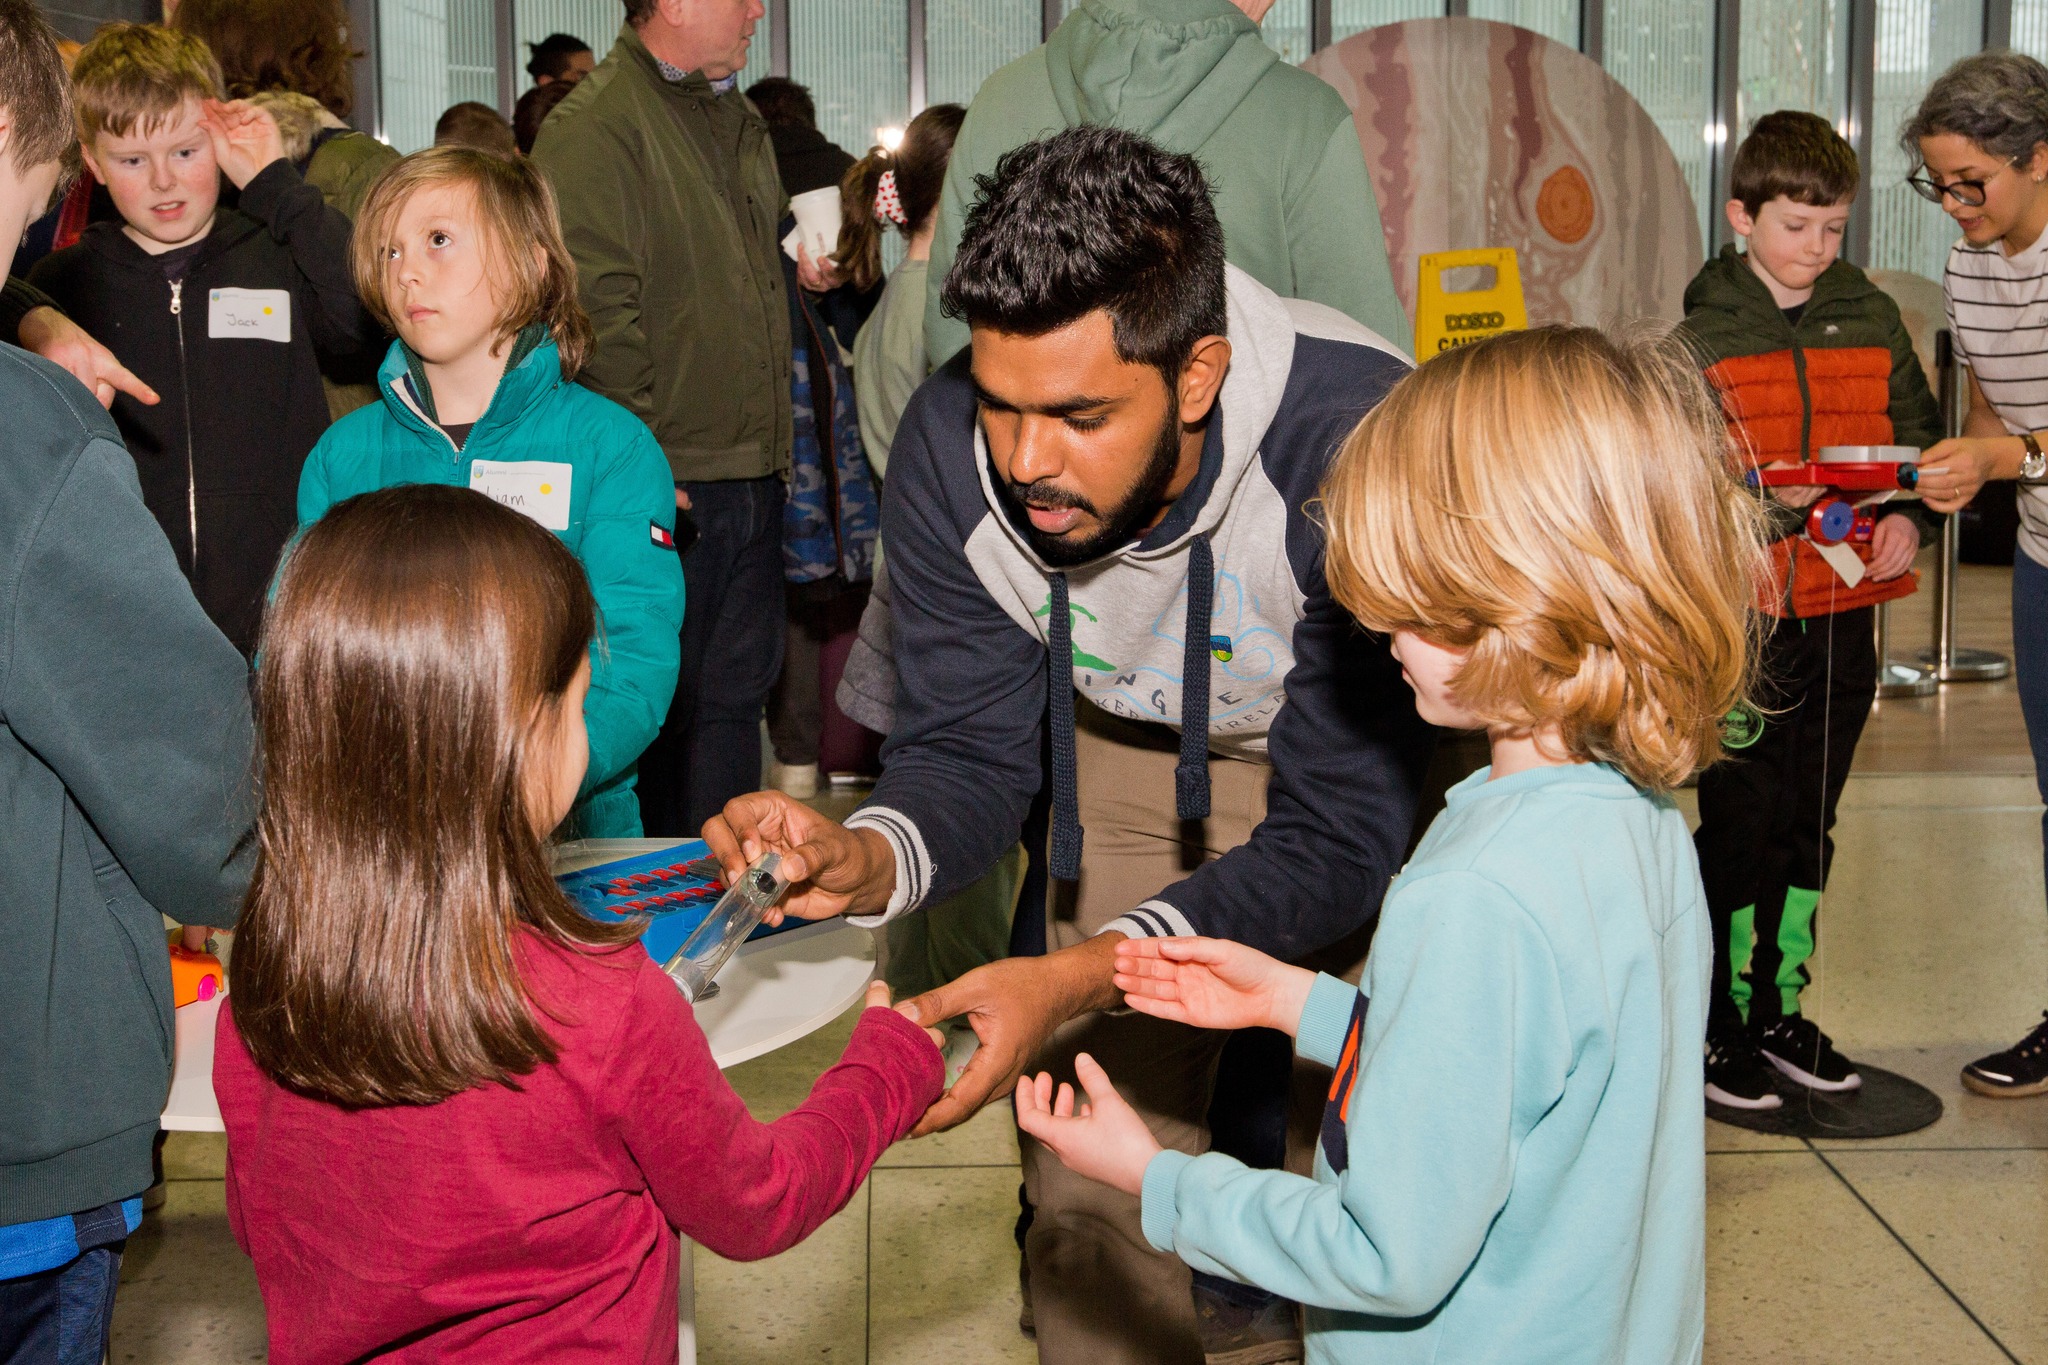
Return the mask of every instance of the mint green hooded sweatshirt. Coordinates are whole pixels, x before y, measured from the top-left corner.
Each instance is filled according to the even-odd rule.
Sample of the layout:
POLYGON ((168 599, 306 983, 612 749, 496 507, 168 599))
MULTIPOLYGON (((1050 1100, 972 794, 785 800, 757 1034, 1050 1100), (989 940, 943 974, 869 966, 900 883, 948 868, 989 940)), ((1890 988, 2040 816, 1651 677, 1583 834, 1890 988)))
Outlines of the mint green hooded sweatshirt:
POLYGON ((1211 185, 1229 260, 1278 294, 1333 306, 1409 352, 1413 330, 1395 290, 1374 195, 1349 109, 1329 84, 1280 60, 1251 20, 1229 0, 1081 0, 1045 44, 992 74, 976 93, 954 147, 943 192, 929 274, 925 336, 931 368, 936 369, 968 342, 966 324, 940 314, 939 290, 952 264, 977 175, 991 174, 1000 155, 1028 141, 1080 124, 1104 124, 1145 135, 1170 151, 1196 155, 1211 185))
POLYGON ((1460 782, 1386 897, 1359 988, 1319 976, 1298 1024, 1297 1052, 1337 1071, 1311 1178, 1249 1168, 1222 1154, 1159 1153, 1144 1173, 1141 1222, 1150 1243, 1201 1270, 1272 1290, 1306 1305, 1307 1365, 1443 1365, 1447 1362, 1566 1362, 1607 1365, 1698 1365, 1705 1315, 1705 1183, 1701 1045, 1712 953, 1699 868, 1685 820, 1669 798, 1643 793, 1611 766, 1539 767, 1493 779, 1486 768, 1460 782))
POLYGON ((592 679, 584 709, 589 741, 589 767, 570 824, 580 837, 638 837, 642 831, 636 792, 637 758, 656 734, 670 704, 677 677, 685 587, 674 545, 674 489, 665 455, 646 425, 620 405, 563 378, 557 346, 545 340, 514 360, 459 452, 417 399, 402 342, 394 342, 377 375, 382 402, 356 410, 329 427, 306 460, 298 492, 298 520, 303 529, 347 497, 400 484, 474 485, 478 462, 495 463, 539 461, 567 467, 566 528, 552 528, 583 565, 598 608, 601 638, 591 649, 592 679))

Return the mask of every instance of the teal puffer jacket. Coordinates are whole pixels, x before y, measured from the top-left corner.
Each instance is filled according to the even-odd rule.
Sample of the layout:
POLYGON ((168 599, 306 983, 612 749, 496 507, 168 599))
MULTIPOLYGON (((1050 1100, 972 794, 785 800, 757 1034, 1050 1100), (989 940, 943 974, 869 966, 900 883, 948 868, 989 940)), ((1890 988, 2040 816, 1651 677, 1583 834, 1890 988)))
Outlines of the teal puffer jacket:
MULTIPOLYGON (((566 526, 551 526, 583 565, 599 609, 603 641, 592 649, 592 680, 585 708, 590 764, 571 824, 581 837, 638 837, 642 830, 635 788, 637 758, 655 736, 671 702, 678 671, 684 583, 673 541, 676 505, 668 464, 650 431, 625 408, 563 378, 556 346, 544 341, 511 367, 459 452, 414 398, 402 343, 394 342, 377 375, 381 403, 352 412, 330 427, 307 458, 298 491, 298 520, 306 527, 339 500, 407 482, 502 488, 509 472, 494 467, 511 462, 547 462, 557 469, 541 472, 551 500, 560 498, 553 476, 559 470, 567 482, 566 526)), ((545 500, 537 520, 560 522, 557 502, 545 500)))

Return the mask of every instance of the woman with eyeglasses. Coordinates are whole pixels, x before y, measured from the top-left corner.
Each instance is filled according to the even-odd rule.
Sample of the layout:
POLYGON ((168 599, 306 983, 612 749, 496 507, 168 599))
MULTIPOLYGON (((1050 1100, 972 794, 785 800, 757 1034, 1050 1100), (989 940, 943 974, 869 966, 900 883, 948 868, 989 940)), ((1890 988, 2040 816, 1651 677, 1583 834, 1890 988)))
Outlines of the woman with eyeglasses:
MULTIPOLYGON (((2018 480, 2021 521, 2012 596, 2015 671, 2039 785, 2048 796, 2048 457, 2042 445, 2048 434, 2048 66, 2016 52, 1991 52, 1960 60, 1937 80, 1900 132, 1902 147, 1924 167, 1907 182, 1954 218, 1963 235, 1951 250, 1944 276, 1946 310, 1958 360, 1969 373, 1969 407, 1961 437, 1940 442, 1921 457, 1919 491, 1929 506, 1945 514, 1965 506, 1989 479, 2018 480)), ((2048 1093, 2048 1012, 2019 1043, 1966 1065, 1961 1080, 1979 1094, 2009 1098, 2048 1093)), ((2044 819, 2044 857, 2048 857, 2048 819, 2044 819)))

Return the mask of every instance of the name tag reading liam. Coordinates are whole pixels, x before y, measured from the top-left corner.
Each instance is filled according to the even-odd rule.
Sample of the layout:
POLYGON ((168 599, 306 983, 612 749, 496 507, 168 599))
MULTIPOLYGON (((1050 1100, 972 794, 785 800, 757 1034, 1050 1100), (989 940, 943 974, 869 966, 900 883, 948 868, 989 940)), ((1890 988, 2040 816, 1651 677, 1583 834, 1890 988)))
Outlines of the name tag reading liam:
POLYGON ((291 294, 283 289, 246 289, 229 287, 209 290, 208 338, 243 338, 289 343, 291 339, 291 294))
POLYGON ((568 463, 540 461, 498 461, 476 460, 471 463, 470 488, 525 514, 550 531, 566 531, 570 524, 572 466, 568 463))

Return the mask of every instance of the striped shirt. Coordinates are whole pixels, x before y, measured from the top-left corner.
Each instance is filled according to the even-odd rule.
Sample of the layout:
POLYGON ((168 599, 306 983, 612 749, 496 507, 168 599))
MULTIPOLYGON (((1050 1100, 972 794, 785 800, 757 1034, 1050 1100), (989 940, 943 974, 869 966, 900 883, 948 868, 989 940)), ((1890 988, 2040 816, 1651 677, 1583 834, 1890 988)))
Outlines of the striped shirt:
MULTIPOLYGON (((2048 232, 2025 249, 2008 257, 1998 242, 1982 248, 1960 240, 1951 250, 1944 277, 1945 308, 1959 361, 1971 369, 1985 397, 2011 434, 2048 429, 2048 232)), ((2048 486, 2019 486, 2020 546, 2037 563, 2048 565, 2048 486)))

